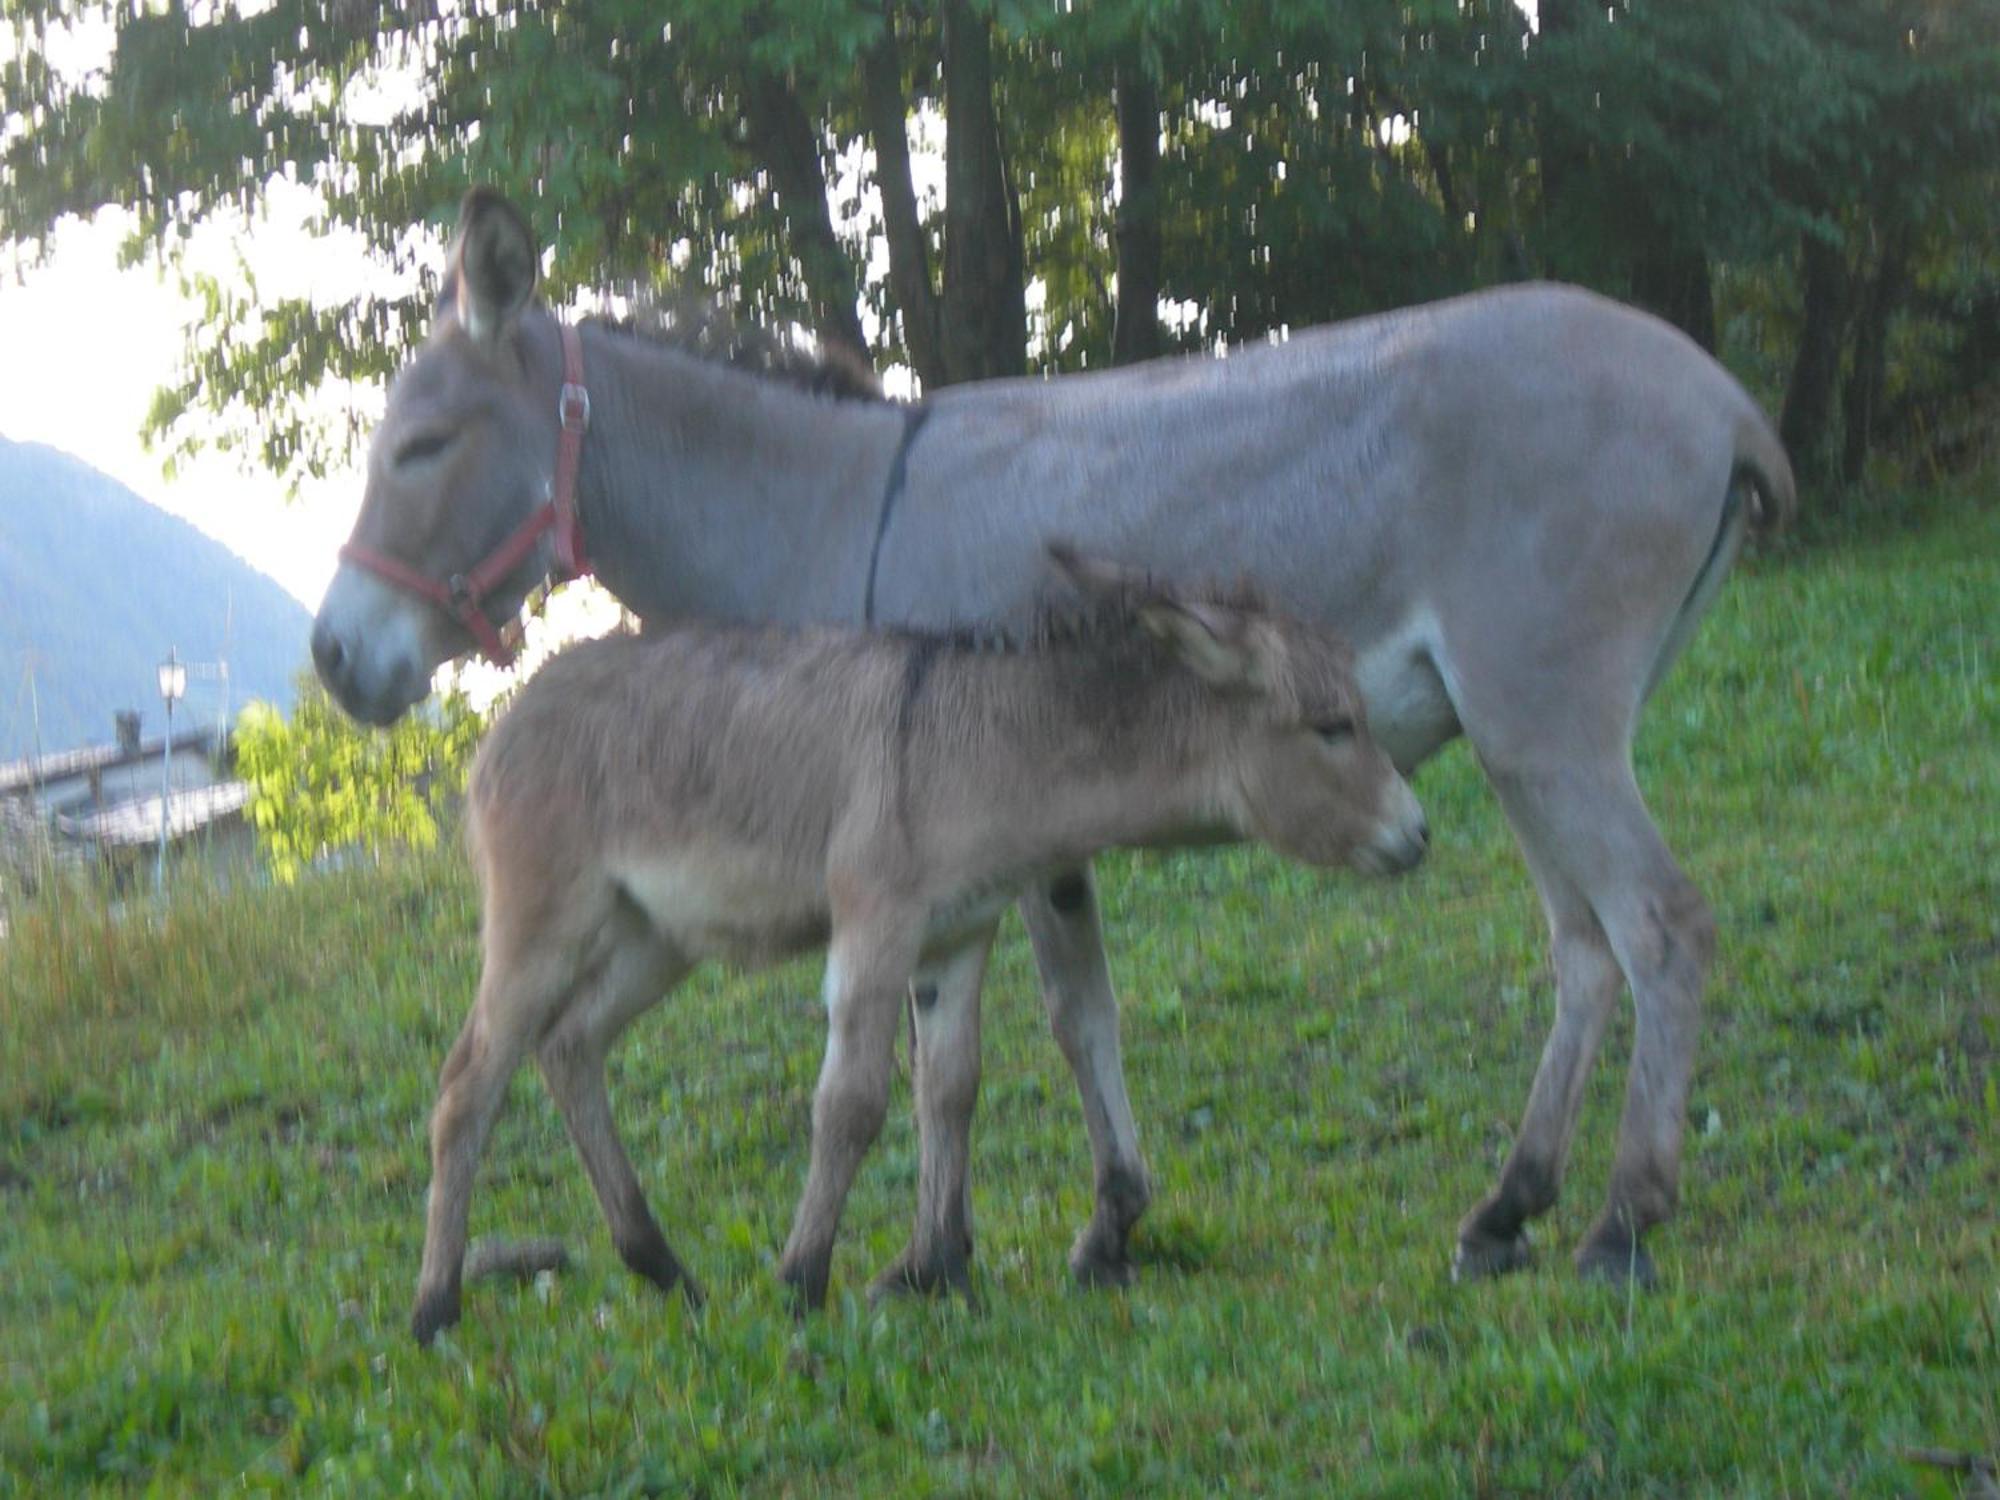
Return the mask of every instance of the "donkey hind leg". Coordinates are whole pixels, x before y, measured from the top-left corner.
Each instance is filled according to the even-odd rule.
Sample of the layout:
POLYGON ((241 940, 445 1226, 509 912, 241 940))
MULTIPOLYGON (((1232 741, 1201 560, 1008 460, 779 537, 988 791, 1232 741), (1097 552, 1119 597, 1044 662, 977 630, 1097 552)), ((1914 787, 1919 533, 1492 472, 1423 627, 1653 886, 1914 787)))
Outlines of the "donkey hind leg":
POLYGON ((911 987, 915 1026, 914 1073, 919 1144, 918 1208, 909 1246, 871 1285, 871 1298, 904 1293, 936 1294, 954 1290, 971 1299, 969 1266, 973 1245, 969 1175, 970 1133, 980 1079, 980 996, 995 929, 990 927, 934 965, 919 971, 911 987))
POLYGON ((1150 1188, 1125 1083, 1119 1044, 1118 1004, 1106 961, 1093 876, 1088 866, 1065 872, 1024 895, 1018 904, 1035 953, 1051 1027, 1076 1080, 1092 1150, 1095 1188, 1094 1215, 1073 1243, 1068 1262, 1077 1281, 1086 1286, 1127 1285, 1134 1276, 1128 1237, 1150 1201, 1150 1188))
MULTIPOLYGON (((1672 1215, 1677 1202, 1682 1132, 1700 1022, 1701 993, 1714 952, 1714 921, 1701 894, 1677 865, 1647 812, 1623 754, 1556 775, 1495 774, 1495 785, 1537 868, 1560 872, 1573 892, 1582 892, 1634 998, 1635 1030, 1627 1093, 1606 1208, 1582 1242, 1575 1261, 1583 1274, 1649 1285, 1655 1276, 1642 1236, 1672 1215)), ((1581 1090, 1568 1073, 1582 1071, 1586 1044, 1602 1026, 1602 1014, 1591 1020, 1585 991, 1602 997, 1615 989, 1603 977, 1602 954, 1574 938, 1563 958, 1576 969, 1579 998, 1572 1040, 1565 1040, 1561 1013, 1544 1065, 1550 1072, 1548 1100, 1539 1074, 1523 1131, 1507 1169, 1522 1161, 1513 1192, 1528 1204, 1537 1171, 1559 1167, 1581 1090)), ((1552 1179, 1540 1195, 1553 1201, 1552 1179)), ((1505 1174, 1497 1198, 1510 1193, 1505 1174)), ((1504 1213, 1491 1227, 1504 1228, 1504 1213)))
POLYGON ((1531 1257, 1524 1224, 1554 1206, 1563 1176, 1584 1085, 1624 978, 1590 903, 1547 858, 1528 831, 1520 839, 1542 898, 1549 924, 1556 983, 1556 1016, 1537 1069, 1522 1125, 1495 1187, 1461 1222, 1452 1269, 1454 1281, 1497 1275, 1528 1265, 1531 1257))
POLYGON ((439 1329, 458 1321, 471 1189, 477 1167, 508 1084, 530 1044, 574 980, 573 960, 553 951, 521 960, 489 953, 475 1004, 443 1067, 431 1125, 433 1167, 428 1199, 425 1245, 410 1328, 419 1344, 428 1344, 439 1329))
POLYGON ((653 1006, 687 972, 687 963, 653 935, 633 923, 560 1020, 541 1041, 536 1060, 582 1160, 621 1258, 629 1268, 664 1291, 679 1290, 696 1307, 703 1301, 701 1289, 671 1249, 648 1206, 636 1174, 619 1138, 606 1091, 605 1056, 632 1019, 653 1006))
POLYGON ((853 926, 842 924, 836 907, 836 930, 829 950, 825 986, 829 1016, 826 1051, 813 1105, 811 1149, 807 1180, 780 1263, 779 1278, 789 1289, 795 1313, 823 1307, 830 1277, 831 1254, 845 1200, 861 1162, 879 1134, 886 1115, 894 1057, 895 1032, 917 957, 922 924, 921 912, 853 926))

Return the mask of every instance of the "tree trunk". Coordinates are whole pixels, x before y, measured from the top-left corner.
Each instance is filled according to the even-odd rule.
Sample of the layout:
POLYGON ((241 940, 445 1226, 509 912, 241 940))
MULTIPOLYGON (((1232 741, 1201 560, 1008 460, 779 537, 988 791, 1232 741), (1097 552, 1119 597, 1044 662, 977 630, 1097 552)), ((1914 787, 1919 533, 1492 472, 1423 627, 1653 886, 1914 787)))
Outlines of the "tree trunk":
MULTIPOLYGON (((1536 112, 1535 133, 1540 190, 1541 230, 1538 235, 1540 275, 1575 278, 1585 269, 1562 252, 1567 248, 1567 237, 1560 231, 1564 220, 1578 215, 1576 200, 1588 192, 1591 173, 1587 145, 1558 115, 1545 98, 1536 112)), ((1538 7, 1538 48, 1576 35, 1587 22, 1592 12, 1588 0, 1542 0, 1538 7)), ((1553 88, 1545 84, 1545 95, 1553 88)))
POLYGON ((1115 90, 1121 189, 1115 226, 1118 298, 1114 321, 1112 363, 1129 364, 1157 356, 1162 351, 1158 313, 1162 268, 1162 244, 1158 185, 1160 112, 1157 87, 1136 60, 1121 70, 1115 90))
POLYGON ((1851 485, 1861 479, 1881 411, 1886 381, 1886 346, 1889 323, 1908 286, 1909 232, 1899 229, 1891 234, 1875 272, 1858 299, 1852 363, 1843 393, 1843 447, 1841 471, 1843 480, 1851 485))
POLYGON ((883 37, 864 59, 864 104, 876 161, 876 180, 882 202, 889 261, 889 287, 902 317, 904 346, 923 388, 930 389, 948 382, 940 335, 938 296, 932 277, 928 248, 915 197, 907 137, 907 109, 900 58, 895 39, 893 10, 885 11, 883 37))
POLYGON ((1703 248, 1676 243, 1656 224, 1656 236, 1640 246, 1635 256, 1632 275, 1633 301, 1685 331, 1706 351, 1713 354, 1716 344, 1713 289, 1709 263, 1703 248))
POLYGON ((1810 233, 1803 240, 1803 315, 1799 343, 1786 393, 1780 426, 1782 440, 1800 469, 1807 474, 1823 472, 1826 439, 1838 377, 1847 303, 1847 269, 1841 249, 1810 233))
POLYGON ((800 263, 812 308, 815 330, 822 343, 844 348, 871 369, 873 361, 858 317, 856 277, 852 261, 834 233, 828 208, 826 178, 813 123, 788 82, 757 69, 747 78, 744 96, 750 140, 771 176, 779 206, 789 222, 788 240, 800 263))
POLYGON ((943 281, 942 340, 947 379, 952 382, 1026 373, 1026 314, 1020 215, 1007 175, 993 99, 991 32, 988 21, 966 0, 946 0, 942 7, 945 101, 947 122, 945 263, 943 281))

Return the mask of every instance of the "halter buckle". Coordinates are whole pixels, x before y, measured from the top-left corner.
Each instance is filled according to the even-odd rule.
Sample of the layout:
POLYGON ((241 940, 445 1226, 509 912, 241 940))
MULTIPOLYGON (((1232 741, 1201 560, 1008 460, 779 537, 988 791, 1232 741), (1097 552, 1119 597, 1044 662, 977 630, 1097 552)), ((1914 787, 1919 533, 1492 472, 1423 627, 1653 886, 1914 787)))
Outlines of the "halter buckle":
POLYGON ((589 425, 591 408, 589 392, 585 386, 572 382, 565 382, 561 388, 558 404, 559 420, 564 430, 581 435, 589 425))

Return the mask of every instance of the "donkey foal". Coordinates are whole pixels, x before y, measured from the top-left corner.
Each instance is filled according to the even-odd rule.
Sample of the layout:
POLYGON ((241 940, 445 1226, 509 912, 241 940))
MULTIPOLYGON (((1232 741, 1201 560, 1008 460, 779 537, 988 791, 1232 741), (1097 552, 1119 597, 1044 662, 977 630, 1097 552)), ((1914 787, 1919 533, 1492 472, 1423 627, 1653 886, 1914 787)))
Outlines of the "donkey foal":
POLYGON ((978 988, 998 915, 1028 883, 1109 847, 1259 839, 1296 860, 1392 873, 1420 859, 1427 835, 1417 801, 1368 734, 1347 648, 1324 630, 1264 611, 1248 599, 1174 591, 1051 548, 1087 606, 1020 645, 944 635, 713 627, 579 644, 543 668, 488 737, 472 774, 469 837, 484 890, 484 969, 473 1009, 443 1068, 432 1126, 433 1176, 413 1331, 420 1342, 457 1318, 471 1181, 509 1077, 531 1049, 575 1143, 625 1263, 662 1288, 700 1294, 654 1220, 615 1130, 603 1082, 606 1052, 623 1028, 703 959, 762 964, 827 944, 828 1042, 814 1103, 809 1173, 780 1268, 799 1306, 822 1305, 843 1201, 886 1113, 896 1028, 906 993, 916 995, 919 1208, 910 1247, 878 1284, 885 1289, 964 1287, 970 1244, 966 1155, 979 1074, 978 988))

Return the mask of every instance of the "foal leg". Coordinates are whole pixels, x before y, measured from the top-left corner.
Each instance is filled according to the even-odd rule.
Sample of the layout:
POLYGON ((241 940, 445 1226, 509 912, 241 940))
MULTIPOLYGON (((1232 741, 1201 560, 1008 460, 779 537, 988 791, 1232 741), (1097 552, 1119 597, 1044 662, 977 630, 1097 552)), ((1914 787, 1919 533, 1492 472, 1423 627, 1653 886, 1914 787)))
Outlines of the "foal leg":
POLYGON ((920 1156, 916 1221, 909 1245, 871 1286, 871 1297, 909 1292, 932 1294, 953 1289, 970 1298, 969 1264, 972 1248, 969 1172, 969 1138, 980 1078, 980 993, 995 931, 990 928, 934 966, 918 974, 912 986, 915 1021, 914 1071, 920 1156))
POLYGON ((795 1313, 815 1309, 825 1304, 832 1249, 847 1194, 863 1158, 880 1132, 886 1114, 893 1063, 895 1031, 916 959, 922 925, 921 914, 900 914, 861 925, 841 925, 838 913, 827 965, 828 1043, 814 1100, 809 1175, 780 1264, 779 1277, 790 1290, 795 1313))
MULTIPOLYGON (((1647 1231, 1670 1217, 1676 1207, 1685 1110, 1700 1025, 1700 999, 1716 941, 1713 919, 1702 896, 1674 861, 1645 807, 1623 756, 1550 774, 1494 776, 1526 842, 1565 876, 1574 891, 1585 893, 1600 932, 1634 996, 1635 1032, 1626 1098, 1607 1206, 1577 1251, 1576 1266, 1586 1275, 1651 1284, 1655 1271, 1641 1240, 1647 1231)), ((1518 1155, 1525 1153, 1524 1182, 1539 1164, 1560 1160, 1554 1124, 1573 1125, 1575 1102, 1571 1097, 1560 1112, 1551 1104, 1545 1125, 1532 1100, 1518 1155)), ((1574 958, 1602 994, 1613 988, 1603 976, 1601 952, 1574 958)))
POLYGON ((1117 999, 1107 968, 1092 872, 1087 865, 1058 876, 1026 893, 1018 903, 1035 953, 1051 1027, 1076 1080, 1092 1150, 1095 1190, 1094 1215, 1073 1243, 1068 1262, 1077 1281, 1087 1286, 1128 1284, 1135 1275, 1128 1250, 1130 1233, 1150 1201, 1150 1190, 1125 1083, 1120 1052, 1117 999))
POLYGON ((549 953, 517 961, 512 955, 489 953, 475 1004, 443 1067, 431 1127, 433 1169, 428 1201, 425 1243, 411 1326, 416 1341, 427 1345, 439 1329, 458 1321, 471 1188, 477 1167, 507 1085, 532 1039, 551 1015, 574 980, 569 958, 549 953))
POLYGON ((626 935, 541 1044, 537 1056, 542 1075, 575 1144, 624 1264, 665 1292, 680 1290, 694 1306, 701 1303, 702 1291, 669 1246, 647 1204, 640 1184, 619 1138, 605 1087, 605 1060, 611 1046, 633 1018, 652 1007, 686 973, 688 965, 649 932, 636 930, 626 935))

